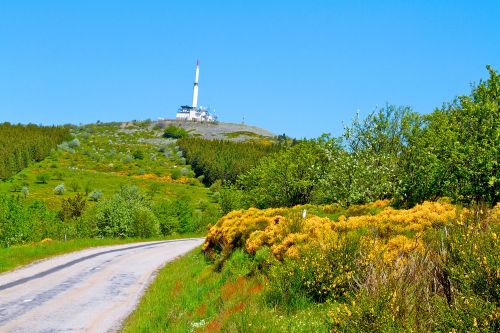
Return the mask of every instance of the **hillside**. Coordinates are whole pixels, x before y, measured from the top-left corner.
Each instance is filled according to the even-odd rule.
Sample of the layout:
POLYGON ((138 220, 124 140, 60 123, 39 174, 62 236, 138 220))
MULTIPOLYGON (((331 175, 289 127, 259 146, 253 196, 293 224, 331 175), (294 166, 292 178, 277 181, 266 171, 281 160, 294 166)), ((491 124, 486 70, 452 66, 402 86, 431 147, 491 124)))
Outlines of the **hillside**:
POLYGON ((242 141, 251 140, 257 138, 271 138, 276 135, 267 130, 253 126, 242 124, 219 122, 215 123, 201 122, 193 122, 174 120, 160 120, 152 123, 153 126, 156 125, 160 128, 164 128, 170 125, 173 125, 184 129, 191 132, 193 136, 205 139, 215 139, 235 141, 242 141))
POLYGON ((12 177, 0 183, 0 244, 7 246, 39 241, 45 238, 57 239, 91 237, 138 237, 165 236, 174 233, 205 232, 207 224, 216 222, 219 215, 217 202, 213 199, 210 191, 198 180, 173 140, 161 138, 162 129, 152 129, 151 122, 133 122, 125 128, 122 123, 91 124, 70 128, 71 139, 60 144, 43 160, 33 163, 12 177))

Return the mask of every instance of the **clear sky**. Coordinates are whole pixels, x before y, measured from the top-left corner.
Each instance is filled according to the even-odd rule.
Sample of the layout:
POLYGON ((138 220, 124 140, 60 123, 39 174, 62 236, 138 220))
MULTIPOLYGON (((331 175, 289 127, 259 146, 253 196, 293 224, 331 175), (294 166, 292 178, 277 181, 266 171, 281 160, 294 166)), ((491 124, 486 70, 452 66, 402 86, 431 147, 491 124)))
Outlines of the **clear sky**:
POLYGON ((200 58, 199 104, 212 106, 222 121, 246 123, 266 128, 277 134, 285 133, 295 137, 315 137, 327 131, 337 136, 342 130, 342 122, 349 122, 358 111, 362 116, 387 103, 412 106, 415 111, 426 113, 459 95, 469 92, 471 83, 487 77, 486 64, 500 70, 500 1, 205 1, 104 1, 0 0, 0 121, 53 124, 141 119, 172 118, 180 104, 191 104, 195 59, 200 58))

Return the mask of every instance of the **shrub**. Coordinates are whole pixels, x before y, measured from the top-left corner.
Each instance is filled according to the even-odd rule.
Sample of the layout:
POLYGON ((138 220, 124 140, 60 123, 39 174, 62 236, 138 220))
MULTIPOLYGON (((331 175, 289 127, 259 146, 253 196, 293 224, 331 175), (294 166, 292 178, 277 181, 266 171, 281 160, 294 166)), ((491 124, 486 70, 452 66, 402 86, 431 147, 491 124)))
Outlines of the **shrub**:
POLYGON ((242 191, 233 187, 228 186, 220 188, 216 197, 220 205, 222 212, 226 214, 234 210, 237 210, 247 208, 251 205, 248 202, 247 204, 246 197, 242 191))
POLYGON ((187 176, 190 172, 190 170, 188 168, 184 167, 180 169, 180 174, 183 176, 187 176))
POLYGON ((48 180, 50 179, 50 175, 46 173, 41 173, 43 174, 39 174, 36 176, 37 182, 45 184, 47 184, 48 180))
POLYGON ((250 275, 252 272, 252 257, 240 249, 236 249, 231 255, 225 263, 224 268, 222 272, 222 278, 225 279, 232 277, 237 277, 250 275))
POLYGON ((171 200, 169 201, 163 201, 154 206, 154 210, 160 221, 160 228, 163 235, 167 235, 176 232, 185 232, 197 230, 193 226, 192 220, 193 216, 193 208, 184 200, 171 200))
POLYGON ((299 265, 296 261, 290 260, 286 260, 281 263, 275 261, 271 266, 267 275, 268 279, 264 296, 264 300, 272 307, 280 306, 289 311, 293 311, 304 307, 312 302, 310 297, 305 290, 301 275, 302 273, 299 265))
MULTIPOLYGON (((254 208, 230 212, 218 221, 209 231, 203 249, 211 256, 218 252, 230 251, 235 248, 244 247, 248 253, 253 253, 265 246, 269 247, 274 255, 280 260, 288 257, 297 258, 302 250, 312 245, 323 246, 333 243, 340 243, 339 232, 351 232, 355 233, 367 230, 376 237, 374 242, 370 237, 365 240, 370 246, 370 256, 374 258, 380 258, 389 264, 413 251, 423 251, 422 240, 416 235, 432 228, 439 228, 447 224, 457 216, 457 211, 452 205, 445 203, 426 202, 411 209, 405 210, 396 210, 388 206, 378 212, 373 208, 386 206, 388 201, 380 201, 374 203, 344 210, 347 216, 341 215, 335 220, 310 214, 301 223, 297 223, 297 213, 301 211, 302 207, 258 210, 254 208), (374 215, 348 216, 358 214, 360 210, 373 210, 378 213, 374 215)), ((324 206, 327 211, 330 206, 324 206)))
POLYGON ((61 222, 54 213, 47 209, 43 202, 35 201, 29 204, 25 204, 18 198, 12 196, 0 195, 0 246, 8 246, 30 242, 37 242, 45 238, 59 238, 62 234, 62 226, 61 222))
POLYGON ((158 234, 159 227, 159 223, 151 209, 151 204, 148 198, 139 192, 138 187, 122 187, 120 191, 107 200, 102 201, 96 206, 95 218, 98 235, 106 237, 148 237, 158 234))
POLYGON ((157 236, 160 234, 160 229, 159 222, 157 218, 151 209, 147 207, 140 207, 140 206, 135 209, 134 214, 132 221, 131 228, 131 234, 135 237, 141 237, 145 238, 157 236))
POLYGON ((441 332, 468 331, 495 332, 499 330, 498 310, 500 279, 498 275, 499 260, 500 204, 491 209, 480 206, 470 210, 458 208, 443 200, 439 202, 425 202, 410 209, 395 209, 387 207, 388 201, 380 201, 370 204, 342 208, 337 205, 321 206, 308 205, 291 208, 236 211, 223 216, 210 230, 203 248, 208 257, 218 259, 217 264, 224 271, 229 261, 235 274, 251 274, 260 269, 265 275, 266 286, 264 298, 271 306, 279 306, 288 311, 307 306, 312 302, 325 302, 330 309, 327 320, 333 332, 407 332, 441 332), (301 221, 298 213, 305 207, 310 213, 301 221), (258 258, 261 265, 247 266, 258 258), (239 271, 233 267, 237 263, 241 266, 239 271))
POLYGON ((102 195, 102 191, 98 190, 95 190, 91 192, 89 196, 90 200, 97 202, 101 199, 102 195))
POLYGON ((63 221, 68 220, 79 217, 83 214, 86 204, 85 197, 78 193, 75 197, 71 198, 63 199, 61 205, 61 211, 59 212, 59 216, 63 221))
POLYGON ((262 159, 257 167, 240 176, 236 184, 238 188, 244 191, 247 198, 253 205, 261 208, 272 207, 291 206, 308 203, 312 200, 315 188, 319 182, 325 175, 327 171, 328 157, 324 150, 319 147, 315 142, 301 142, 292 147, 262 159))
POLYGON ((64 183, 57 185, 54 189, 54 193, 57 195, 61 195, 65 193, 65 187, 64 183))
POLYGON ((74 192, 78 192, 80 189, 80 185, 77 181, 73 180, 69 182, 68 187, 74 192))
POLYGON ((85 195, 88 195, 92 190, 92 183, 89 179, 84 185, 84 189, 85 195))
POLYGON ((175 168, 171 170, 171 176, 173 180, 175 180, 179 179, 182 175, 182 174, 179 168, 175 168))
POLYGON ((13 183, 10 187, 10 191, 13 192, 17 192, 21 191, 21 187, 22 188, 20 184, 16 183, 13 183))
POLYGON ((149 184, 149 193, 151 197, 152 197, 160 191, 161 187, 160 183, 156 182, 153 182, 149 184))
POLYGON ((144 152, 141 150, 135 150, 132 154, 132 155, 135 160, 143 160, 144 158, 144 152))
POLYGON ((175 126, 173 125, 169 125, 165 130, 163 136, 165 138, 172 138, 176 139, 186 137, 189 135, 189 131, 186 130, 180 127, 175 126))
POLYGON ((53 179, 56 180, 63 180, 64 178, 64 173, 61 171, 55 171, 53 174, 53 179))
POLYGON ((75 148, 80 146, 80 141, 76 138, 72 140, 67 143, 70 148, 75 148))

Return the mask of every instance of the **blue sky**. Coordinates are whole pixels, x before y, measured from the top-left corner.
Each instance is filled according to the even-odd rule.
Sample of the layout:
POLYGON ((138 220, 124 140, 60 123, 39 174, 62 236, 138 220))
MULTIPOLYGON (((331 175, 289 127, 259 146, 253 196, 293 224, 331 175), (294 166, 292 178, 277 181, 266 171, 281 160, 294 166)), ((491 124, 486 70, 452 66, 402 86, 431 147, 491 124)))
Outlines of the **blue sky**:
POLYGON ((486 63, 500 71, 500 1, 154 1, 49 1, 0 0, 0 121, 53 124, 174 117, 179 104, 190 104, 196 59, 200 59, 200 104, 213 107, 222 121, 247 123, 296 137, 315 137, 325 132, 340 135, 343 122, 349 122, 358 111, 362 116, 387 103, 412 106, 415 111, 426 113, 459 95, 470 92, 470 83, 487 77, 486 63))

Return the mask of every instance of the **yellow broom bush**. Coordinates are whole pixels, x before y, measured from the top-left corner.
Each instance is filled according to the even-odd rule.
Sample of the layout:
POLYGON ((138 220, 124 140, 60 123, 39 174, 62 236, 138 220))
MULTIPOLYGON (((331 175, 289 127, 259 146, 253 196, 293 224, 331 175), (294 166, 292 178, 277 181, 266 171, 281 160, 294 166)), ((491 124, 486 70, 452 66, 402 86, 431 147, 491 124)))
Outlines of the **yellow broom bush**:
MULTIPOLYGON (((269 247, 276 258, 281 260, 287 257, 294 258, 298 257, 301 251, 312 247, 325 250, 335 247, 340 232, 367 232, 365 243, 372 243, 369 257, 373 259, 381 257, 387 262, 392 262, 398 258, 406 256, 416 251, 423 252, 424 248, 421 238, 423 232, 430 228, 444 226, 451 220, 457 217, 457 209, 452 205, 444 202, 425 202, 410 209, 398 210, 387 206, 389 201, 379 201, 371 204, 351 207, 346 211, 346 215, 364 212, 366 215, 350 216, 341 215, 336 221, 329 218, 310 215, 304 220, 300 215, 301 207, 258 210, 254 208, 231 212, 219 220, 217 224, 210 229, 203 248, 208 253, 213 254, 217 252, 228 251, 237 247, 243 247, 248 253, 253 254, 264 246, 269 247), (366 212, 378 208, 383 209, 374 215, 366 214, 366 212)), ((331 206, 315 207, 321 211, 331 211, 335 208, 331 206)))

